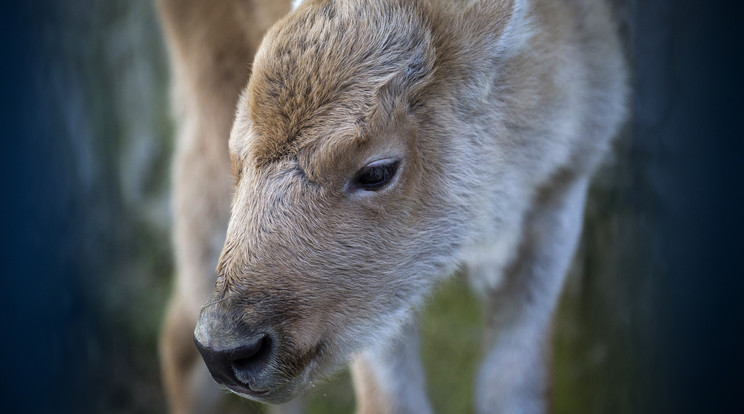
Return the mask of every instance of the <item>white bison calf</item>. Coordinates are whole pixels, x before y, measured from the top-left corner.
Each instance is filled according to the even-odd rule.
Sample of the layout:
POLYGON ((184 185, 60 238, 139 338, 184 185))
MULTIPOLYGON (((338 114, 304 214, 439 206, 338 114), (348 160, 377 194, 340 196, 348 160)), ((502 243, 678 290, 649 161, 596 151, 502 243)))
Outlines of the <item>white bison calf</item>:
POLYGON ((226 242, 219 259, 215 290, 199 316, 194 338, 214 380, 249 399, 270 403, 286 403, 315 381, 350 361, 360 412, 431 412, 425 391, 422 368, 418 358, 415 314, 435 284, 462 266, 487 301, 487 349, 477 377, 476 407, 479 412, 535 413, 544 411, 547 382, 546 348, 552 314, 580 233, 588 180, 607 150, 624 116, 625 74, 620 47, 605 5, 599 0, 494 0, 490 1, 318 0, 304 2, 266 32, 254 60, 250 79, 239 101, 229 143, 235 184, 226 242))

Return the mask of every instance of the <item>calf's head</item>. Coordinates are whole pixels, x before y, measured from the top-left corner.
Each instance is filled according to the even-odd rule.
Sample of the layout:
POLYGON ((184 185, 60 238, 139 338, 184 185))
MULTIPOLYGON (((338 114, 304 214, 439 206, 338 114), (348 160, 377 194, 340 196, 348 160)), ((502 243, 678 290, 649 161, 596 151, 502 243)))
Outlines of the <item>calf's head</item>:
POLYGON ((353 352, 388 340, 426 293, 434 275, 453 270, 454 257, 463 237, 462 199, 457 198, 452 172, 463 168, 451 159, 451 151, 440 135, 449 134, 441 124, 450 125, 445 86, 437 77, 437 49, 426 10, 405 0, 339 5, 329 2, 310 2, 273 27, 265 38, 254 61, 252 77, 240 101, 230 141, 236 184, 226 242, 218 266, 218 279, 212 299, 203 307, 194 338, 214 378, 236 393, 260 401, 276 403, 290 399, 308 383, 347 362, 353 352))

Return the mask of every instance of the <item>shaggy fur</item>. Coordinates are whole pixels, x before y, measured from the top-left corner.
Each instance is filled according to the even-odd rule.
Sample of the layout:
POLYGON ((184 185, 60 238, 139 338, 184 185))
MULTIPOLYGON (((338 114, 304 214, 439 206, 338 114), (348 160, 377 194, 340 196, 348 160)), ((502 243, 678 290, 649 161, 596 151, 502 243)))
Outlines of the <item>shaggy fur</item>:
MULTIPOLYGON (((551 317, 579 235, 588 178, 602 158, 624 115, 625 73, 618 42, 605 5, 598 0, 509 0, 448 2, 392 0, 321 0, 304 2, 269 30, 256 53, 251 78, 239 101, 229 143, 235 181, 231 214, 214 293, 202 310, 194 337, 200 344, 225 350, 250 343, 259 333, 272 335, 272 351, 264 366, 244 381, 264 394, 244 396, 273 404, 288 401, 316 380, 352 360, 360 412, 429 412, 417 350, 414 313, 435 284, 463 265, 489 305, 487 347, 477 384, 476 406, 479 412, 543 412, 547 382, 545 345, 551 317), (399 160, 396 178, 380 191, 363 191, 349 186, 355 175, 372 161, 399 160)), ((202 279, 181 277, 185 286, 203 285, 209 270, 197 266, 189 271, 203 272, 202 279)), ((228 167, 223 156, 200 161, 221 171, 228 167)), ((217 110, 192 96, 186 100, 206 114, 217 110)), ((206 214, 179 202, 177 216, 206 214)), ((180 299, 191 301, 204 290, 182 288, 180 299)), ((198 86, 205 95, 238 91, 198 86)), ((204 248, 184 234, 176 236, 179 243, 204 248)), ((210 203, 224 203, 226 193, 205 196, 210 203)), ((189 60, 175 66, 190 74, 189 60)), ((192 185, 177 172, 177 184, 192 185)), ((211 211, 209 226, 221 223, 211 211)))

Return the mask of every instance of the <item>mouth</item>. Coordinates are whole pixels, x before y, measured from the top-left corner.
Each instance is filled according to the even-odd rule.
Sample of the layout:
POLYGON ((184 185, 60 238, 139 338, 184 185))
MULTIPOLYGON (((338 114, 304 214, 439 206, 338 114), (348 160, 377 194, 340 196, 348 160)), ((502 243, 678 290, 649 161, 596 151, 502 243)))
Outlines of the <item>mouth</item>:
POLYGON ((286 382, 275 383, 264 389, 257 389, 252 384, 238 383, 231 381, 220 381, 215 378, 225 389, 241 397, 260 402, 276 404, 283 403, 294 397, 297 391, 298 386, 307 381, 309 370, 311 364, 307 364, 298 376, 286 382))
POLYGON ((248 399, 260 401, 266 400, 270 395, 272 390, 268 389, 258 390, 254 389, 250 384, 238 382, 234 379, 228 378, 220 373, 210 371, 210 374, 215 382, 231 392, 248 399))
POLYGON ((223 385, 227 390, 243 398, 263 403, 274 404, 279 404, 286 403, 297 395, 298 387, 301 378, 294 378, 296 379, 284 383, 271 385, 270 388, 259 390, 254 389, 250 384, 236 384, 232 383, 223 385))
POLYGON ((250 386, 246 386, 235 384, 231 384, 227 385, 224 385, 227 389, 234 393, 244 397, 251 398, 259 398, 265 396, 269 393, 269 390, 265 390, 257 391, 250 388, 250 386))

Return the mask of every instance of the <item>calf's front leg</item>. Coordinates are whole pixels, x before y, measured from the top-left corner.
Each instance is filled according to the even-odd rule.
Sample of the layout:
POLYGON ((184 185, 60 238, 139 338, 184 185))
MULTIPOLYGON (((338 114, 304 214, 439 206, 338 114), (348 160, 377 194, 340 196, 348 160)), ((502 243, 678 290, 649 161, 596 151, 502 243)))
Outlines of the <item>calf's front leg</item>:
POLYGON ((477 376, 476 395, 476 407, 478 413, 517 413, 522 414, 543 413, 547 410, 549 346, 550 328, 553 313, 580 234, 587 188, 587 179, 581 178, 553 187, 538 197, 539 203, 526 217, 522 242, 515 259, 505 272, 502 284, 488 293, 486 312, 485 356, 477 376))
POLYGON ((363 351, 356 355, 350 365, 357 403, 357 414, 379 414, 406 413, 425 414, 433 412, 426 395, 424 371, 419 356, 419 334, 416 320, 411 320, 403 328, 400 334, 394 338, 393 342, 376 348, 363 351))

